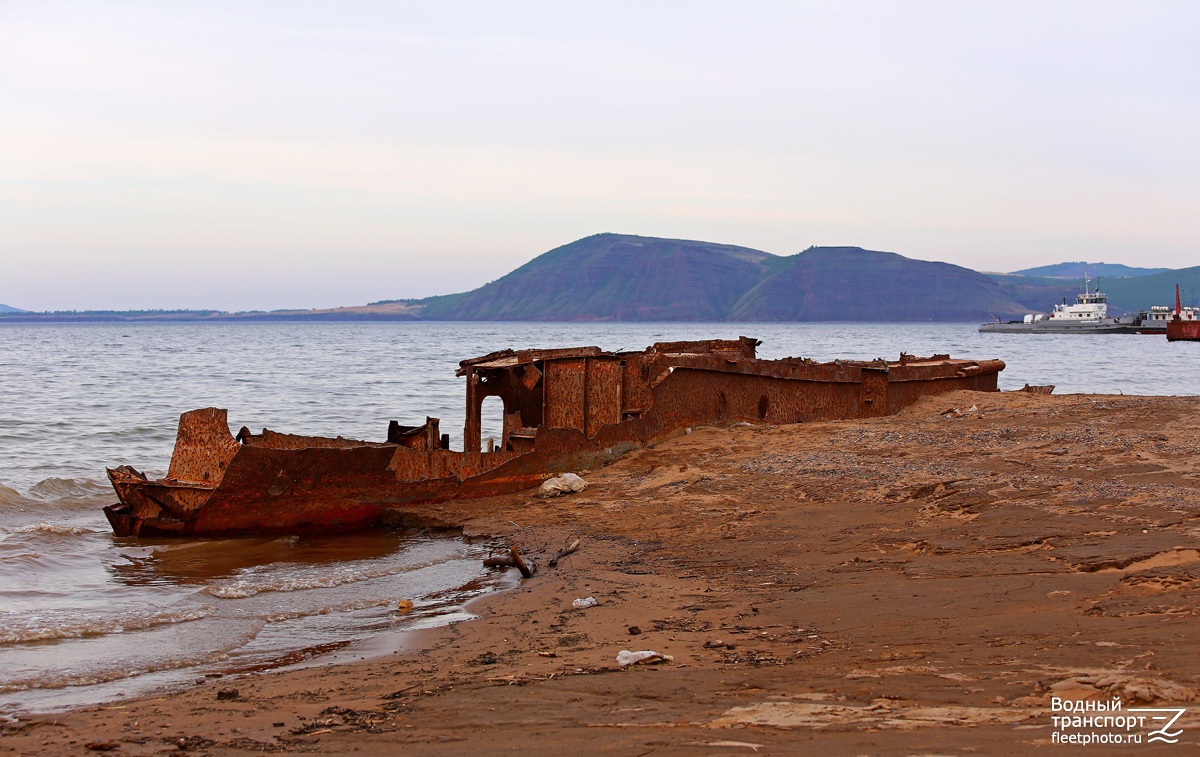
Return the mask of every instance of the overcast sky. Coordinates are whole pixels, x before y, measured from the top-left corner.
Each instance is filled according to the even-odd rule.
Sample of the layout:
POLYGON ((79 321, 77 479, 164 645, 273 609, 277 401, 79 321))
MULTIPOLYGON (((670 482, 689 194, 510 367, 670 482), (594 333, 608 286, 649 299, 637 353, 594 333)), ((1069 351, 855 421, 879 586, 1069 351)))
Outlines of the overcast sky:
POLYGON ((226 309, 338 306, 472 289, 559 245, 602 231, 708 240, 792 255, 811 245, 853 245, 998 272, 1072 259, 1179 268, 1200 263, 1200 2, 652 2, 164 2, 127 3, 0 0, 0 302, 27 309, 212 307, 226 309))

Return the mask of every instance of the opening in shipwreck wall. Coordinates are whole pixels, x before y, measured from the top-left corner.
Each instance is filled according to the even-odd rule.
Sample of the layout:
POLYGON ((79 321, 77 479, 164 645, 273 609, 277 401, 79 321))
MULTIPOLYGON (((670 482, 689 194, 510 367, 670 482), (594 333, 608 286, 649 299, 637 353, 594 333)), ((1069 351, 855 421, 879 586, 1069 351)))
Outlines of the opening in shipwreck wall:
POLYGON ((504 408, 503 400, 496 396, 488 396, 483 399, 480 412, 482 451, 486 452, 493 448, 499 449, 502 443, 504 408))

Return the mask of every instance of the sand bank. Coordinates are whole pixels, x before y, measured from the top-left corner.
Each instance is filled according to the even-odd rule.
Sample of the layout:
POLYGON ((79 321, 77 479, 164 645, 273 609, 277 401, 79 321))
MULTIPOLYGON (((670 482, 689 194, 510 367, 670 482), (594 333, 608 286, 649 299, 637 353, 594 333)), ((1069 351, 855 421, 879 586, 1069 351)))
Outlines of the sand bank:
POLYGON ((84 753, 86 744, 129 755, 182 750, 217 755, 268 751, 326 753, 560 753, 669 754, 996 752, 1065 748, 1053 742, 1051 699, 1123 701, 1124 707, 1185 707, 1177 749, 1200 743, 1200 464, 1200 399, 960 393, 922 400, 896 417, 780 427, 705 428, 585 474, 591 486, 580 494, 549 500, 526 494, 428 508, 433 516, 546 556, 578 536, 579 552, 476 607, 479 619, 425 632, 409 652, 355 664, 211 681, 171 695, 34 719, 3 731, 0 750, 24 754, 84 753), (619 667, 620 650, 655 650, 674 657, 667 665, 619 667), (574 609, 572 599, 596 597, 595 607, 574 609))

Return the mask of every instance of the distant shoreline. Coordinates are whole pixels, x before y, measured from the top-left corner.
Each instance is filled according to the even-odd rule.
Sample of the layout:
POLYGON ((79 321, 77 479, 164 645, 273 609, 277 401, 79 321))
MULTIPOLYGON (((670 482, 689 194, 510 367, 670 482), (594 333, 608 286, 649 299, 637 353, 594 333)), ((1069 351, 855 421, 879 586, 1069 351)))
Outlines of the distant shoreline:
POLYGON ((1080 279, 1024 275, 1032 271, 1055 274, 1109 271, 1131 275, 1106 278, 1104 283, 1110 315, 1128 315, 1170 301, 1178 284, 1186 294, 1200 288, 1200 266, 1177 270, 1139 269, 1111 264, 1062 263, 1010 274, 986 274, 955 265, 855 247, 811 247, 795 255, 781 256, 749 248, 698 241, 602 232, 547 251, 501 277, 469 291, 418 298, 386 299, 342 307, 228 311, 211 308, 166 308, 26 311, 0 304, 0 323, 21 323, 388 322, 408 321, 573 323, 592 322, 728 323, 733 322, 977 323, 1022 319, 1026 314, 1046 313, 1055 303, 1073 301, 1079 294, 1080 279))

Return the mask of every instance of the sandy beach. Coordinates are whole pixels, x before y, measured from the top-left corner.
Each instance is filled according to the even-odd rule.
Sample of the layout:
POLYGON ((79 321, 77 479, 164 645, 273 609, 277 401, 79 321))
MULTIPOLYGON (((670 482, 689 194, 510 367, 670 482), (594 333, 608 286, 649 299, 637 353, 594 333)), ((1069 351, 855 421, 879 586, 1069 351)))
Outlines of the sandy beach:
MULTIPOLYGON (((177 693, 23 720, 0 731, 0 752, 19 754, 238 754, 262 752, 348 753, 703 754, 953 754, 1073 750, 1053 736, 1107 729, 1055 727, 1052 700, 1108 702, 1119 696, 1124 708, 1187 708, 1173 726, 1180 754, 1200 745, 1200 433, 1200 398, 958 392, 930 398, 888 418, 798 425, 701 428, 583 475, 590 487, 578 494, 548 499, 529 493, 422 508, 429 520, 462 527, 467 535, 540 557, 538 574, 471 607, 479 618, 415 635, 407 652, 350 664, 209 680, 177 693), (659 664, 618 665, 621 650, 652 650, 674 658, 659 664), (576 538, 580 548, 551 569, 546 559, 576 538), (594 596, 597 605, 577 610, 572 601, 594 596)), ((1108 745, 1106 754, 1147 747, 1108 745)))

